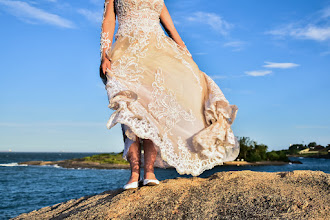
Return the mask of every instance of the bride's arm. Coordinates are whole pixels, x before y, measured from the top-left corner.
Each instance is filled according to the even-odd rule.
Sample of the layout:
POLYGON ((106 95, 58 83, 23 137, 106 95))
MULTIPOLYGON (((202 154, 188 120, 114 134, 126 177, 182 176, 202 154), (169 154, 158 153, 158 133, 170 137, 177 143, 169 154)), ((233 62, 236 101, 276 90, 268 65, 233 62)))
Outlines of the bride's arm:
POLYGON ((168 34, 176 43, 187 51, 189 55, 190 55, 189 51, 187 49, 185 44, 181 38, 175 27, 171 17, 167 8, 165 4, 164 3, 160 16, 160 21, 165 30, 168 34))
POLYGON ((101 57, 101 61, 105 58, 109 59, 109 57, 107 57, 108 53, 108 51, 112 45, 112 41, 115 29, 116 17, 114 5, 114 0, 105 0, 104 7, 103 17, 101 31, 101 39, 100 43, 101 57))

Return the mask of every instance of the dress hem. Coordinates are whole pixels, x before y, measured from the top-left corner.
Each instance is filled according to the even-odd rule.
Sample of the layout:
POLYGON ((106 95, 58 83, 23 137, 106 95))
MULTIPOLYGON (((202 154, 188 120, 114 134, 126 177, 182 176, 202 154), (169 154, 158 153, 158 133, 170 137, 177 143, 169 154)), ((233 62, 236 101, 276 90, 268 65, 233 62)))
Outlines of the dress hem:
MULTIPOLYGON (((110 129, 118 123, 123 124, 129 127, 134 134, 138 137, 144 139, 150 139, 154 144, 157 150, 160 154, 161 159, 165 162, 170 166, 175 168, 177 172, 181 175, 188 174, 186 175, 198 176, 204 172, 205 170, 209 170, 213 168, 218 165, 223 165, 224 160, 221 158, 214 158, 211 160, 200 160, 199 163, 200 168, 194 167, 196 169, 180 169, 181 166, 172 159, 167 157, 166 149, 172 145, 171 140, 167 139, 167 134, 166 132, 162 139, 156 128, 152 124, 145 116, 141 119, 136 118, 136 114, 129 110, 127 107, 133 104, 139 104, 137 100, 130 102, 128 106, 126 102, 119 101, 119 107, 111 116, 107 124, 107 128, 110 129), (141 130, 141 126, 147 129, 145 129, 141 130)), ((235 141, 237 144, 237 140, 235 136, 235 141)))

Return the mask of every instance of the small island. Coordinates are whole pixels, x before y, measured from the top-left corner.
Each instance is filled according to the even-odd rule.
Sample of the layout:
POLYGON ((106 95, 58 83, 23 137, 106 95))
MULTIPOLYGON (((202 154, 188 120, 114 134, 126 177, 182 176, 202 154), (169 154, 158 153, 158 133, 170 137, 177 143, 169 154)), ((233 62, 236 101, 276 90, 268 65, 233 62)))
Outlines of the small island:
POLYGON ((83 168, 98 169, 129 169, 130 167, 128 162, 122 158, 123 152, 119 153, 108 153, 98 154, 91 156, 80 158, 56 161, 30 161, 20 162, 17 164, 36 165, 42 165, 40 166, 49 165, 56 165, 65 168, 74 168, 78 169, 80 168, 85 169, 83 168))

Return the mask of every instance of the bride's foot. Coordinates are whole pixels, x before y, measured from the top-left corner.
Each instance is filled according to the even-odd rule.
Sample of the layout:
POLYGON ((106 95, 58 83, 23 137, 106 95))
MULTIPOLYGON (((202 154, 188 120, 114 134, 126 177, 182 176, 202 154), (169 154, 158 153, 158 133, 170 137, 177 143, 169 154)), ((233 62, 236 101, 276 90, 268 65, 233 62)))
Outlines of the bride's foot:
POLYGON ((131 176, 128 182, 126 183, 129 184, 130 183, 139 181, 139 178, 140 174, 135 172, 133 172, 132 171, 131 176))
POLYGON ((156 178, 154 173, 152 172, 147 172, 147 174, 146 172, 144 176, 143 185, 145 185, 152 186, 160 184, 159 183, 159 182, 156 178))
POLYGON ((124 190, 131 189, 137 189, 139 186, 139 173, 134 172, 130 174, 132 175, 131 176, 129 180, 123 187, 124 190))
POLYGON ((148 179, 157 180, 154 173, 152 172, 146 172, 144 175, 144 179, 148 179))

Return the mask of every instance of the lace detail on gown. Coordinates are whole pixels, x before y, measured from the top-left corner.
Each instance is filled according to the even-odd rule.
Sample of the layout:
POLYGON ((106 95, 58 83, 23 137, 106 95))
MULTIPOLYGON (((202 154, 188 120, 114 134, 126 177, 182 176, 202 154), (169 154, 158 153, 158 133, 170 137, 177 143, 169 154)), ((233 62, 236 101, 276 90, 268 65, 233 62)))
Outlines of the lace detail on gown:
MULTIPOLYGON (((105 0, 104 7, 102 22, 101 31, 100 47, 100 51, 101 55, 103 54, 102 53, 105 48, 105 53, 108 54, 108 52, 111 46, 112 41, 111 40, 109 34, 110 36, 110 33, 107 27, 108 19, 106 19, 107 15, 108 8, 109 4, 109 0, 105 0)), ((101 57, 100 55, 101 59, 102 57, 102 55, 101 57)))
POLYGON ((115 6, 118 17, 119 28, 115 36, 116 40, 121 36, 125 36, 129 37, 131 41, 138 38, 139 39, 144 37, 150 33, 153 32, 160 35, 164 34, 162 29, 160 25, 159 26, 160 21, 159 16, 161 12, 163 5, 163 0, 115 0, 115 6))
POLYGON ((217 165, 222 165, 224 161, 235 160, 239 152, 239 145, 231 129, 231 125, 235 118, 238 109, 236 105, 230 105, 220 89, 212 79, 199 69, 188 50, 179 46, 170 38, 164 32, 160 25, 160 14, 164 4, 164 0, 113 0, 119 26, 115 36, 116 40, 108 50, 108 55, 111 60, 111 69, 107 69, 105 85, 109 100, 108 107, 116 111, 110 117, 107 123, 107 128, 110 129, 118 123, 122 124, 126 137, 123 157, 127 160, 127 154, 130 144, 138 137, 152 140, 158 152, 155 166, 162 167, 175 167, 179 174, 190 174, 196 176, 217 165))
POLYGON ((107 50, 109 49, 111 44, 111 40, 109 38, 109 32, 102 32, 101 39, 101 47, 100 49, 102 53, 103 49, 107 49, 107 50))
POLYGON ((165 119, 165 127, 164 132, 168 132, 172 135, 171 131, 174 126, 182 119, 192 122, 196 120, 195 116, 193 114, 191 109, 189 109, 189 112, 183 109, 183 108, 178 102, 175 97, 175 92, 171 90, 166 91, 164 84, 164 77, 161 69, 157 69, 155 76, 155 80, 152 84, 153 89, 152 94, 152 102, 148 103, 148 108, 155 118, 159 120, 163 118, 165 119))

